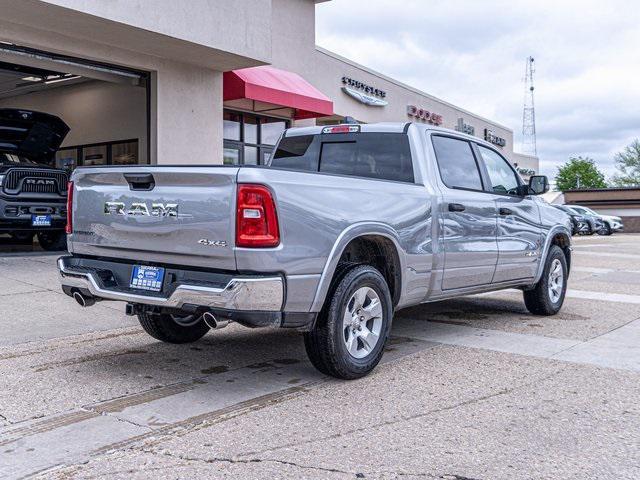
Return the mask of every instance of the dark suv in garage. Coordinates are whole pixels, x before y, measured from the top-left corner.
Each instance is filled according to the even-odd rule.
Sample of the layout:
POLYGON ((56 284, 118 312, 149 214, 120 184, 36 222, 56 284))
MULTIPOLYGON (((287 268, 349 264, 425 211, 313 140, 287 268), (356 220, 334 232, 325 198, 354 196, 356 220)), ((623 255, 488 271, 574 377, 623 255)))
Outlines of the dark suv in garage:
POLYGON ((65 227, 66 223, 67 173, 49 166, 53 163, 55 154, 70 129, 59 117, 43 113, 17 109, 0 109, 0 233, 8 234, 20 242, 30 242, 36 234, 41 245, 46 250, 66 249, 65 227))

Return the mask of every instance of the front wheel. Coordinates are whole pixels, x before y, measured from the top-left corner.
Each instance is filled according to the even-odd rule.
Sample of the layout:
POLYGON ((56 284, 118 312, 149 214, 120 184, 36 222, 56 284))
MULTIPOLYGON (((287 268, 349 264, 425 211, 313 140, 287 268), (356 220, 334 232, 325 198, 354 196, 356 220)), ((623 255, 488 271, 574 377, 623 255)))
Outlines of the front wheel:
POLYGON ((562 249, 556 245, 552 245, 546 259, 542 277, 533 289, 524 291, 524 300, 527 308, 532 314, 549 316, 558 313, 562 306, 565 296, 567 287, 568 273, 566 258, 562 249))
POLYGON ((179 316, 167 314, 156 314, 145 312, 138 314, 138 319, 143 329, 151 336, 156 339, 166 343, 178 344, 191 343, 196 341, 203 337, 209 330, 201 316, 192 315, 190 316, 179 316))
POLYGON ((365 376, 375 368, 381 359, 391 326, 392 312, 392 301, 388 285, 380 272, 371 266, 360 265, 347 272, 337 284, 314 329, 304 335, 305 347, 312 364, 322 373, 341 379, 355 379, 365 376))
POLYGON ((67 237, 65 232, 39 232, 37 235, 39 243, 42 248, 47 251, 59 251, 67 249, 67 237))

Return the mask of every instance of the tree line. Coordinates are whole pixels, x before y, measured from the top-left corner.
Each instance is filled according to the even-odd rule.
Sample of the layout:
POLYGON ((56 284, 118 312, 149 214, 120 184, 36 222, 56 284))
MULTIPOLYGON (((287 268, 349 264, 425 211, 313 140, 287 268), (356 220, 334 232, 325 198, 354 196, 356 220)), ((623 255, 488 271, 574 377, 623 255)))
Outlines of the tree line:
POLYGON ((568 162, 558 168, 558 173, 555 178, 558 191, 564 191, 576 189, 618 187, 640 187, 640 140, 636 139, 620 152, 616 153, 614 157, 617 172, 608 183, 605 176, 597 167, 593 159, 581 156, 571 157, 568 162))

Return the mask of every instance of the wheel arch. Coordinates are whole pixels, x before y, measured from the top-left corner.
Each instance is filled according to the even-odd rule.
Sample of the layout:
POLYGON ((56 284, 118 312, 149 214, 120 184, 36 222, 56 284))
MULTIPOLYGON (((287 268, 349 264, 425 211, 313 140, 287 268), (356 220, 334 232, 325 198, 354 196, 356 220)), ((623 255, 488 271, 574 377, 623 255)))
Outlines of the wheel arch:
POLYGON ((321 310, 336 274, 340 274, 338 267, 341 261, 355 249, 362 247, 368 249, 368 254, 360 258, 356 257, 353 264, 371 264, 379 269, 389 285, 391 292, 394 307, 398 304, 402 295, 402 290, 406 261, 404 252, 400 245, 396 231, 388 225, 380 223, 362 223, 353 225, 343 231, 336 241, 328 258, 322 273, 311 308, 311 312, 317 312, 321 310), (364 261, 367 256, 378 257, 378 262, 364 261), (388 261, 387 255, 391 256, 392 262, 388 261))
POLYGON ((550 230, 547 236, 540 260, 534 284, 538 282, 541 278, 548 253, 552 245, 557 245, 564 251, 568 270, 570 270, 571 262, 571 253, 572 249, 571 244, 571 234, 567 229, 561 226, 556 226, 550 230))

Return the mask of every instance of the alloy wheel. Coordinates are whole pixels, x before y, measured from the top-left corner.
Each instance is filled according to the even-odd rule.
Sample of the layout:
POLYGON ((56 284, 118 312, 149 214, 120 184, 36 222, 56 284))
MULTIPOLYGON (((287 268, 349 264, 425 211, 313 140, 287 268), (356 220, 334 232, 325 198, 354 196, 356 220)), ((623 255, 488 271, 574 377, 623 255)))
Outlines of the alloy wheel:
POLYGON ((557 303, 560 299, 564 283, 564 274, 562 264, 559 259, 555 258, 552 263, 549 271, 548 286, 548 291, 549 297, 552 303, 557 303))
POLYGON ((374 350, 380 339, 383 323, 383 311, 380 298, 374 289, 367 287, 362 287, 355 291, 347 304, 343 319, 343 339, 348 352, 353 358, 361 359, 367 356, 374 350))

